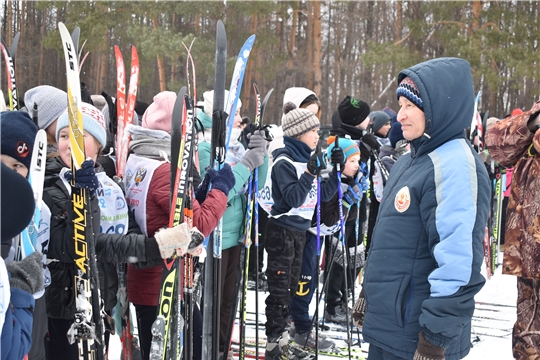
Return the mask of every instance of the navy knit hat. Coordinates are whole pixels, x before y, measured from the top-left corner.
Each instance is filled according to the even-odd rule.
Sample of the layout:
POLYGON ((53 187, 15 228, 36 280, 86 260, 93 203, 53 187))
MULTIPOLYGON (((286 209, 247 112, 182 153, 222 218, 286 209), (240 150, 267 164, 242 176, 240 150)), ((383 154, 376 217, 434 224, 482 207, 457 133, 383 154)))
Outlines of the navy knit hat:
POLYGON ((10 156, 25 165, 27 169, 30 169, 31 158, 36 135, 39 130, 27 113, 22 111, 5 111, 0 114, 1 150, 1 154, 10 156))
POLYGON ((400 96, 403 96, 416 105, 420 109, 424 112, 423 104, 418 87, 410 77, 405 77, 398 86, 396 93, 398 101, 400 96))
POLYGON ((392 148, 395 148, 398 142, 405 139, 403 135, 401 123, 397 122, 392 125, 392 126, 389 132, 388 137, 390 141, 392 148))

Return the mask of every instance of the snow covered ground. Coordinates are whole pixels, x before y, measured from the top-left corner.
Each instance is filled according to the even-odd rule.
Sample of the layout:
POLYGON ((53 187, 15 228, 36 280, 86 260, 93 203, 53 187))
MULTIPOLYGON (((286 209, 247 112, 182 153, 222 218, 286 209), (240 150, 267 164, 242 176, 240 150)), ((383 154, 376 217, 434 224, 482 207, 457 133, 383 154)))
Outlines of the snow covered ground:
MULTIPOLYGON (((511 344, 511 337, 512 329, 516 316, 516 303, 517 293, 515 276, 501 275, 501 267, 499 267, 491 280, 487 280, 485 285, 476 298, 476 308, 473 318, 473 336, 472 340, 474 345, 470 353, 465 359, 469 360, 500 359, 512 359, 511 344)), ((120 360, 121 345, 118 336, 111 336, 109 360, 120 360)), ((255 293, 251 290, 248 295, 248 321, 255 321, 255 293)), ((259 323, 264 323, 265 319, 264 312, 264 301, 267 294, 259 292, 259 323)), ((346 336, 345 332, 330 331, 321 333, 335 336, 346 336)), ((248 336, 255 337, 255 331, 253 325, 247 329, 248 336)), ((259 337, 264 338, 264 327, 259 325, 259 337)), ((323 360, 330 359, 336 359, 336 357, 324 356, 320 355, 319 359, 323 360)), ((315 313, 315 301, 311 305, 310 313, 315 313)), ((363 343, 361 349, 367 351, 369 344, 363 343)), ((323 306, 320 306, 320 316, 322 316, 323 306)), ((264 351, 263 346, 259 351, 264 351)), ((340 342, 343 346, 346 342, 340 342)))

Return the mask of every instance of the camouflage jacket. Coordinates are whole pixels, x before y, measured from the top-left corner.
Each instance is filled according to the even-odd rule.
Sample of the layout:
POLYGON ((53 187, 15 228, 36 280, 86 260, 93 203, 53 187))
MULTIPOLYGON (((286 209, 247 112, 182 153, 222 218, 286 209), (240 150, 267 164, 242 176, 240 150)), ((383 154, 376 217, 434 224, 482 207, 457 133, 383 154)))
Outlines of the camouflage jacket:
MULTIPOLYGON (((491 156, 503 166, 508 167, 515 167, 513 177, 507 212, 505 240, 505 248, 503 262, 503 273, 533 279, 540 280, 540 154, 535 153, 532 143, 534 134, 530 132, 527 126, 528 121, 540 112, 540 101, 537 101, 531 109, 518 115, 509 117, 493 125, 487 132, 485 141, 491 156)), ((540 130, 535 134, 540 137, 540 130)))

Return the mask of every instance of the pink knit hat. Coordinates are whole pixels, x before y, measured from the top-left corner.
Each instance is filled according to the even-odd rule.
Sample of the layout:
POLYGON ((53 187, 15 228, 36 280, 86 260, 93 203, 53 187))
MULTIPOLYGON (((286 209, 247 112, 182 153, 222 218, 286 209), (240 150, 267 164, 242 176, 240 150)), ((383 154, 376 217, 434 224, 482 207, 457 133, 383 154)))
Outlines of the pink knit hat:
POLYGON ((172 116, 174 106, 177 96, 174 92, 168 91, 164 91, 154 96, 153 101, 144 113, 142 120, 142 127, 149 129, 165 131, 169 133, 171 132, 172 116))

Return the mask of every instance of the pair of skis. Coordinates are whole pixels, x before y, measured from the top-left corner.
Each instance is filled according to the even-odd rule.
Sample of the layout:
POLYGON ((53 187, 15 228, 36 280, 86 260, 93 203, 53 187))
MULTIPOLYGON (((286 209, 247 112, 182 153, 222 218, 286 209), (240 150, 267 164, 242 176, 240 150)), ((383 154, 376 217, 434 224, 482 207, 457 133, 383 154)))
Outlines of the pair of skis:
MULTIPOLYGON (((222 21, 218 21, 216 33, 216 64, 214 82, 214 91, 212 121, 211 158, 211 164, 216 170, 220 170, 224 163, 230 140, 231 131, 234 123, 237 105, 248 60, 255 39, 255 35, 250 36, 244 44, 238 56, 233 73, 227 102, 224 98, 225 90, 227 43, 225 28, 222 21)), ((222 218, 209 238, 207 247, 213 249, 213 257, 206 257, 205 264, 203 323, 203 358, 217 360, 219 348, 220 313, 221 291, 222 218)))
MULTIPOLYGON (((169 222, 170 227, 178 226, 185 219, 185 215, 191 214, 190 209, 190 185, 189 172, 192 165, 194 132, 193 131, 193 109, 190 101, 186 96, 186 86, 179 91, 173 110, 171 140, 171 210, 169 222)), ((180 331, 184 326, 185 320, 181 313, 182 290, 180 287, 186 279, 180 279, 181 270, 192 261, 190 256, 185 259, 174 258, 164 260, 162 283, 158 308, 158 315, 152 327, 152 342, 150 353, 150 360, 176 359, 180 356, 182 349, 180 331)), ((185 352, 192 352, 192 338, 187 334, 192 333, 191 324, 191 314, 186 310, 183 315, 187 317, 187 327, 184 333, 188 338, 185 342, 185 352)), ((188 306, 193 306, 188 298, 188 306)), ((192 284, 188 280, 188 286, 192 284)))
MULTIPOLYGON (((136 48, 132 45, 131 54, 131 69, 129 85, 129 89, 126 95, 126 78, 125 67, 122 52, 116 44, 114 47, 117 73, 117 94, 116 99, 117 121, 117 128, 115 145, 116 161, 116 172, 118 177, 123 179, 129 148, 130 136, 125 130, 129 124, 133 124, 134 114, 139 77, 139 60, 136 48)), ((133 349, 132 345, 133 339, 131 321, 130 305, 127 295, 127 272, 126 264, 118 264, 118 273, 119 287, 118 291, 119 305, 117 308, 121 315, 121 338, 124 360, 131 360, 133 357, 133 349)))
POLYGON ((84 134, 81 106, 82 101, 78 68, 77 50, 67 29, 61 21, 58 25, 63 45, 66 67, 70 140, 73 176, 71 194, 71 200, 74 214, 73 225, 76 258, 75 263, 74 287, 76 304, 75 320, 68 332, 68 339, 71 343, 78 342, 79 359, 104 359, 104 328, 101 313, 102 307, 100 302, 99 285, 99 279, 96 260, 94 235, 92 227, 92 221, 90 203, 86 188, 75 188, 76 172, 85 160, 84 143, 83 132, 84 134))

